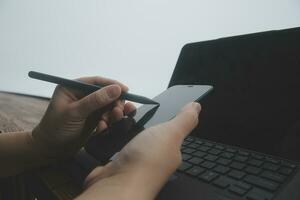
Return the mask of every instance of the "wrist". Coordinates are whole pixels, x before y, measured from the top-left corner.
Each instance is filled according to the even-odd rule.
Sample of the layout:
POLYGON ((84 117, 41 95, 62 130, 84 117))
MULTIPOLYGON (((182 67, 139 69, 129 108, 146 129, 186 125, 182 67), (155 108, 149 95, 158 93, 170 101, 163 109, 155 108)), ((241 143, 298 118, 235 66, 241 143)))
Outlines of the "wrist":
POLYGON ((99 167, 95 170, 96 172, 92 172, 93 176, 87 183, 87 186, 85 190, 82 195, 84 196, 88 194, 100 195, 108 198, 104 199, 140 199, 147 200, 154 199, 166 181, 169 176, 164 173, 164 174, 158 170, 154 170, 147 167, 136 166, 129 168, 125 166, 121 168, 116 169, 112 162, 103 167, 99 167))
POLYGON ((36 144, 33 139, 32 136, 32 132, 30 131, 28 132, 23 132, 23 141, 22 146, 24 147, 20 147, 20 151, 23 151, 23 155, 22 157, 24 164, 24 169, 29 169, 33 167, 38 167, 44 165, 49 164, 52 160, 45 158, 37 148, 36 144))
MULTIPOLYGON (((167 180, 168 176, 170 176, 163 173, 158 170, 146 168, 137 168, 135 169, 130 170, 130 172, 124 173, 124 177, 126 177, 127 182, 128 186, 128 190, 131 190, 136 193, 137 197, 144 197, 139 199, 155 199, 156 196, 159 192, 167 180), (130 183, 128 185, 128 181, 129 179, 130 183)), ((135 198, 138 199, 140 198, 135 198)))
POLYGON ((30 141, 31 141, 32 147, 37 154, 41 159, 52 161, 56 159, 57 157, 55 154, 56 148, 51 147, 51 145, 47 143, 47 141, 43 138, 44 132, 43 134, 39 126, 40 125, 37 125, 28 136, 30 141), (50 153, 52 149, 55 149, 51 152, 53 153, 50 153))

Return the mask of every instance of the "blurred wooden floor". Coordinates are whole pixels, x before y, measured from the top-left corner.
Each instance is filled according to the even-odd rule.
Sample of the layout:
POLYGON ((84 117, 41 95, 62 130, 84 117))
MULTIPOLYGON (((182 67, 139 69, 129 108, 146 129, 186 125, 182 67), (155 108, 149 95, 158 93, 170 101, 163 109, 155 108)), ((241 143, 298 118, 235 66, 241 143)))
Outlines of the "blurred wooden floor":
MULTIPOLYGON (((36 169, 14 177, 0 179, 0 200, 7 199, 11 200, 18 199, 16 200, 48 199, 60 199, 65 200, 72 199, 80 193, 80 185, 74 181, 71 173, 70 166, 74 164, 74 160, 70 159, 61 163, 57 163, 51 166, 36 169)), ((49 99, 21 95, 10 93, 0 92, 0 132, 30 131, 39 122, 45 111, 49 103, 49 99)))

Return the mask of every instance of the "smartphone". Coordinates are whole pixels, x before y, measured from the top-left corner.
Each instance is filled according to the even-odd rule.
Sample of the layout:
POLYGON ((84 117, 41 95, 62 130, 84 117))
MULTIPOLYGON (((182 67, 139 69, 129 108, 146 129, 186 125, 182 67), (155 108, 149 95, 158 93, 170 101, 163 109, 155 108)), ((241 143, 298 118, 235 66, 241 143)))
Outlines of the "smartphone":
POLYGON ((177 85, 169 88, 154 98, 155 101, 161 103, 158 105, 144 105, 138 108, 135 113, 133 113, 127 117, 116 123, 100 134, 91 136, 85 146, 85 150, 91 155, 101 162, 106 163, 115 153, 120 151, 132 138, 144 129, 169 120, 176 116, 182 107, 188 103, 193 101, 200 102, 202 98, 206 96, 214 88, 209 85, 177 85))
POLYGON ((134 117, 135 122, 140 126, 144 126, 146 128, 153 126, 157 124, 165 122, 173 118, 180 110, 183 106, 190 102, 194 101, 198 102, 214 88, 208 85, 176 85, 169 88, 162 93, 155 97, 153 100, 161 104, 159 106, 155 105, 144 105, 137 109, 136 115, 134 117))

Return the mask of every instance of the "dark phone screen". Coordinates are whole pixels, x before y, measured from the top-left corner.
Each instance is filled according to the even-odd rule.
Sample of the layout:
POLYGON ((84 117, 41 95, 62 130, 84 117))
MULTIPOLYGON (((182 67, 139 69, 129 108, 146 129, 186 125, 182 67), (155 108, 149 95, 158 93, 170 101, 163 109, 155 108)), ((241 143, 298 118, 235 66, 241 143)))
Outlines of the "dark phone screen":
POLYGON ((153 99, 161 104, 159 106, 155 105, 144 105, 137 109, 137 114, 133 117, 138 125, 147 128, 160 123, 168 121, 176 115, 184 105, 188 104, 187 103, 199 100, 203 97, 210 91, 212 90, 212 86, 204 85, 179 85, 171 87, 153 99))
POLYGON ((117 152, 121 150, 123 146, 127 144, 130 140, 145 128, 167 121, 174 117, 179 110, 186 104, 193 101, 198 101, 202 99, 208 92, 212 90, 212 86, 204 85, 194 85, 192 86, 178 85, 170 88, 153 99, 161 104, 159 106, 155 105, 144 105, 137 109, 136 113, 134 117, 127 117, 116 123, 101 134, 97 134, 91 137, 85 146, 85 150, 91 155, 98 160, 105 163, 117 152))

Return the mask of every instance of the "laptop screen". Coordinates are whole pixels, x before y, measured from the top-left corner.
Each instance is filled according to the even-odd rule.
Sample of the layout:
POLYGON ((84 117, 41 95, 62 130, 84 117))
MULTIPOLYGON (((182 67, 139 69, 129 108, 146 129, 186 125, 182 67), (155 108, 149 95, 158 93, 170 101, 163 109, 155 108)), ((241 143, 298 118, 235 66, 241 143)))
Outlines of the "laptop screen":
POLYGON ((198 127, 191 133, 198 137, 222 143, 236 146, 300 162, 300 37, 300 27, 286 30, 266 32, 202 42, 185 45, 181 52, 170 82, 169 86, 181 84, 194 84, 213 85, 215 90, 202 101, 202 110, 198 127))

